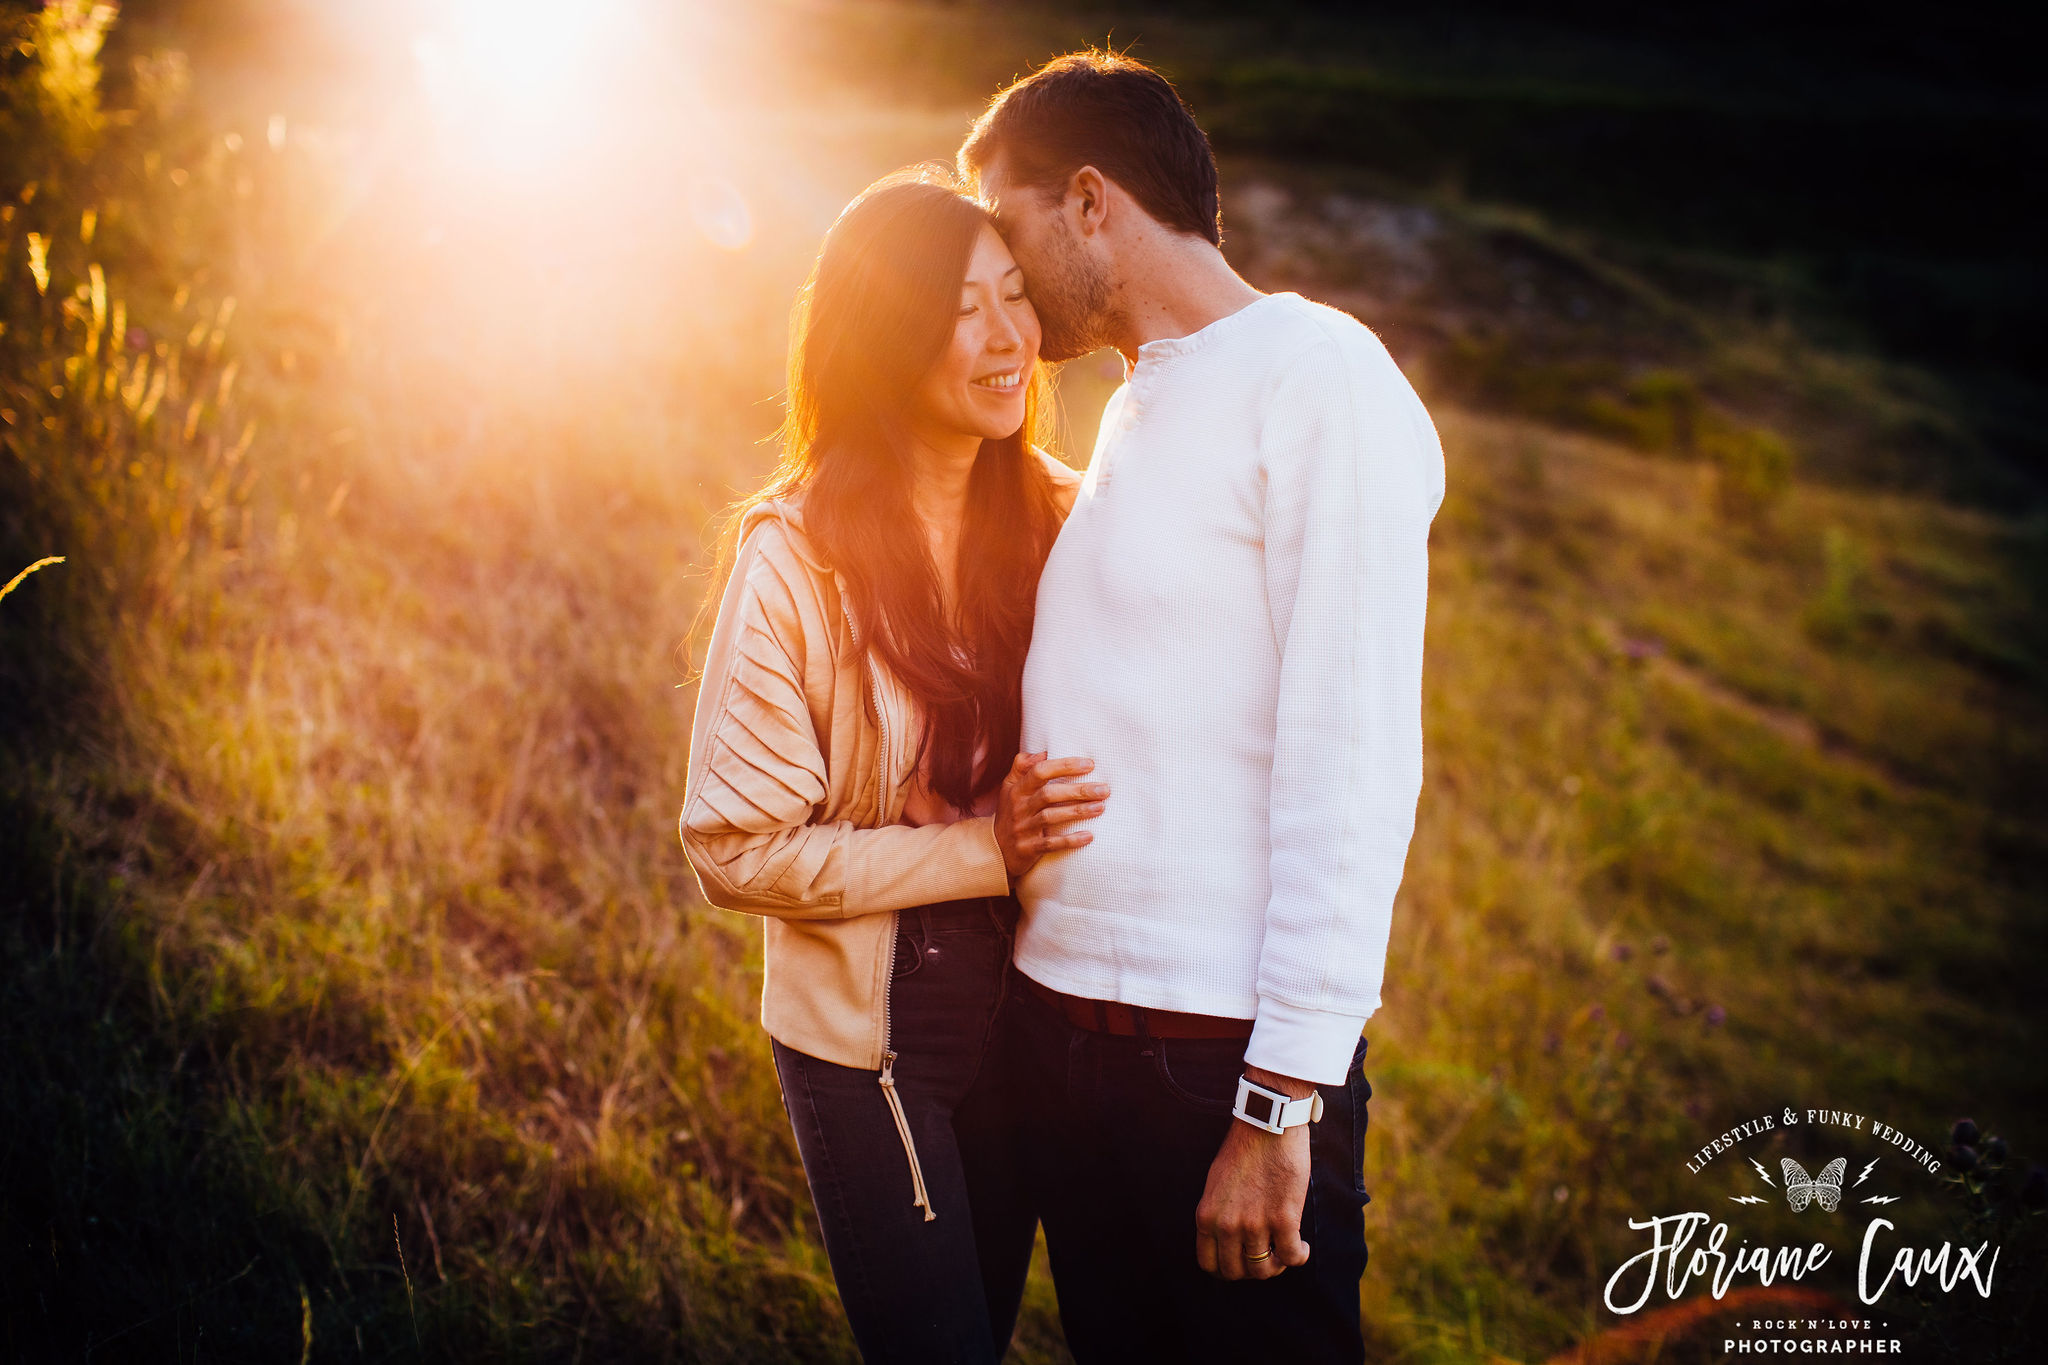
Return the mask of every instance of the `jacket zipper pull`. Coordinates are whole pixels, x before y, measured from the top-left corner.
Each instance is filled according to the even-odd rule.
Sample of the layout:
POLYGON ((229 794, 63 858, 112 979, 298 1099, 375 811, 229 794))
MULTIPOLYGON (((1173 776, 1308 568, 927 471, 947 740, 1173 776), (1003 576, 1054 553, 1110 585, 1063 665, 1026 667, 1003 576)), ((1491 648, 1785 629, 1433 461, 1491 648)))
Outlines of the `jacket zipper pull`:
POLYGON ((885 1051, 879 1081, 905 1149, 912 1179, 913 1203, 924 1210, 924 1221, 934 1221, 936 1216, 932 1209, 907 1118, 896 1090, 892 1067, 897 1055, 894 1051, 885 1051))

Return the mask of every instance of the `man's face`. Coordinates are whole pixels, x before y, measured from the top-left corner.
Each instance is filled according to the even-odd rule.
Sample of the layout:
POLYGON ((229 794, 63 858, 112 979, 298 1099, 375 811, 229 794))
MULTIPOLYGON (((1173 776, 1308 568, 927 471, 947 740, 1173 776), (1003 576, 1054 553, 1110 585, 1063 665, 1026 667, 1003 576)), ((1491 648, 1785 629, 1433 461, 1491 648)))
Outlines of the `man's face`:
POLYGON ((1109 344, 1112 292, 1108 268, 1085 244, 1068 218, 1062 199, 1030 186, 1009 182, 1003 157, 996 157, 978 176, 980 193, 1022 270, 1043 330, 1041 358, 1051 363, 1076 358, 1109 344))

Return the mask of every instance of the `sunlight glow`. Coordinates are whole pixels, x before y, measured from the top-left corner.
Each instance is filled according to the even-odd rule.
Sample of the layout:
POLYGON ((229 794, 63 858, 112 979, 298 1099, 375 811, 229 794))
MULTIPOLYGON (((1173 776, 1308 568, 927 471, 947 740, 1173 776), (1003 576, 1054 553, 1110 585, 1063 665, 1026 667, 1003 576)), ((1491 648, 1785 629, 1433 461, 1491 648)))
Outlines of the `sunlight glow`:
POLYGON ((418 77, 433 107, 439 132, 465 145, 468 152, 486 152, 501 163, 523 165, 572 151, 592 134, 606 97, 606 65, 615 64, 623 41, 624 0, 595 0, 569 7, 552 0, 451 0, 412 44, 418 77))
POLYGON ((754 231, 751 211, 742 193, 731 182, 719 177, 701 176, 690 185, 689 196, 692 219, 706 239, 723 250, 735 252, 745 249, 752 241, 754 231))

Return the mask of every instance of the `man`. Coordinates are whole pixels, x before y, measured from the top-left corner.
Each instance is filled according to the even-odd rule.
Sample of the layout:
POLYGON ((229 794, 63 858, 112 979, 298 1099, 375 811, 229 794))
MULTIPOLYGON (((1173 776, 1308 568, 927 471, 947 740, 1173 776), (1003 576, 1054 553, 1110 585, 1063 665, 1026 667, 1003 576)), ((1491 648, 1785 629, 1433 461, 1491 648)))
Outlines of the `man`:
POLYGON ((1357 1361, 1363 1244, 1364 1022, 1377 1006, 1390 923, 1421 786, 1420 688, 1429 525, 1444 495, 1442 450, 1427 413, 1376 337, 1353 318, 1291 294, 1260 294, 1221 255, 1216 165, 1206 137, 1166 80, 1136 61, 1092 51, 1056 60, 1000 93, 959 152, 1024 269, 1054 361, 1113 345, 1126 359, 1127 382, 1109 402, 1079 500, 1043 572, 1024 687, 1026 749, 1091 756, 1112 793, 1089 846, 1044 858, 1023 881, 1015 963, 1028 980, 1012 1018, 1030 1091, 1023 1097, 1063 1322, 1077 1360, 1357 1361))

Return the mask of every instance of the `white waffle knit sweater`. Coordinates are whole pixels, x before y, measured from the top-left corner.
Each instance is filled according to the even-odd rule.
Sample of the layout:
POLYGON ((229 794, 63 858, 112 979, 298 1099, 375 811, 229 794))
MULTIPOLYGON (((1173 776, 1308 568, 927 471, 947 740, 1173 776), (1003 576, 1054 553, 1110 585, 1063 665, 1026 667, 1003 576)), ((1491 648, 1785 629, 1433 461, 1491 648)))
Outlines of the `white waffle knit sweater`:
POLYGON ((1089 846, 1043 858, 1023 880, 1016 964, 1033 979, 1074 995, 1256 1021, 1246 1061, 1312 1083, 1341 1083, 1364 1023, 1379 1005, 1392 908, 1413 830, 1422 774, 1420 704, 1429 527, 1445 491, 1441 445, 1425 409, 1376 336, 1350 316, 1290 293, 1268 295, 1188 336, 1148 343, 1106 409, 1088 474, 1042 576, 1024 685, 1024 748, 1092 757, 1112 792, 1089 846))

